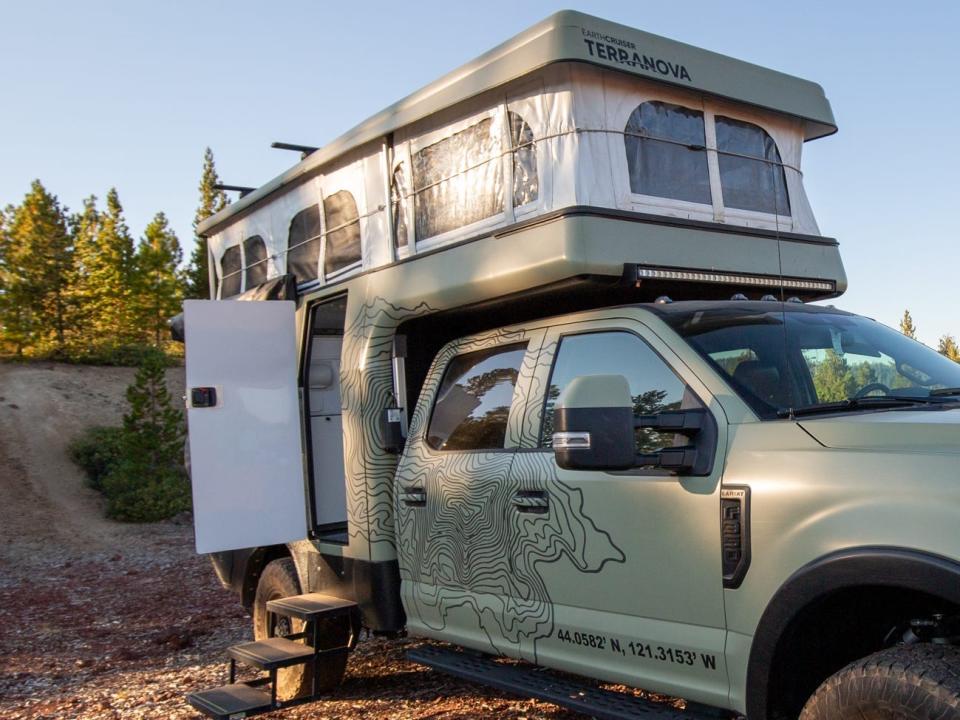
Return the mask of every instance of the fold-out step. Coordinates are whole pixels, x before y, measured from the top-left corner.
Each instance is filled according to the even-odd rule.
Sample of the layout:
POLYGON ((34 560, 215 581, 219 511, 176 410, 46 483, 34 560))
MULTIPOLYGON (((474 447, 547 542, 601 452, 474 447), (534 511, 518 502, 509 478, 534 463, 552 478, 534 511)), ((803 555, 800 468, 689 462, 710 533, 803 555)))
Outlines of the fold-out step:
POLYGON ((264 670, 270 670, 282 668, 307 662, 314 657, 314 648, 308 645, 281 637, 276 637, 260 641, 250 642, 233 646, 227 649, 227 655, 234 660, 264 670))
POLYGON ((248 716, 267 712, 273 709, 270 693, 253 687, 245 683, 237 683, 188 694, 187 700, 191 706, 215 720, 237 720, 248 716))
POLYGON ((339 611, 344 611, 358 608, 356 602, 333 596, 319 593, 309 593, 301 595, 282 598, 269 601, 266 606, 267 611, 273 613, 306 621, 314 620, 319 616, 339 611))
POLYGON ((408 651, 407 656, 412 661, 455 676, 523 697, 532 697, 592 716, 600 720, 688 720, 723 717, 728 713, 703 706, 689 705, 687 710, 679 710, 665 703, 658 703, 624 693, 606 690, 566 679, 530 665, 512 665, 496 662, 489 658, 457 651, 426 646, 408 651))

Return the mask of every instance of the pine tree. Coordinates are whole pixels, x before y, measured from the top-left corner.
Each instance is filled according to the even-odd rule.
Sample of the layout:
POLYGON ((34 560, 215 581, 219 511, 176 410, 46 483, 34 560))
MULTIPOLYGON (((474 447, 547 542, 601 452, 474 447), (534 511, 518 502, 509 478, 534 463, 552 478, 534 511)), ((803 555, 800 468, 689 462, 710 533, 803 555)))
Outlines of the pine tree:
POLYGON ((938 346, 938 352, 955 362, 960 362, 960 349, 955 338, 951 335, 947 334, 940 338, 938 346))
POLYGON ((68 286, 69 305, 72 321, 72 332, 68 337, 68 351, 72 357, 79 357, 85 354, 94 335, 91 330, 93 301, 92 283, 88 280, 88 266, 96 267, 97 262, 99 222, 100 215, 97 209, 97 196, 91 195, 83 200, 83 210, 70 218, 70 226, 74 251, 74 263, 68 286))
POLYGON ((170 227, 164 213, 159 212, 147 227, 138 247, 134 261, 136 286, 134 287, 137 325, 146 331, 155 346, 161 347, 162 339, 167 327, 167 320, 180 312, 183 298, 183 279, 178 269, 182 256, 179 240, 170 227))
POLYGON ((9 312, 6 306, 7 299, 6 292, 8 273, 6 262, 9 242, 8 231, 9 222, 8 218, 12 216, 13 206, 9 206, 0 211, 0 352, 5 352, 13 346, 9 344, 9 333, 7 329, 6 322, 9 312))
POLYGON ((160 351, 145 352, 133 384, 127 388, 126 397, 129 408, 123 419, 123 425, 129 445, 136 450, 134 454, 137 460, 154 469, 160 469, 179 465, 182 459, 184 433, 182 413, 174 407, 171 394, 167 388, 165 378, 166 358, 160 351))
POLYGON ((18 355, 26 353, 64 355, 69 320, 67 288, 73 265, 73 248, 65 213, 56 197, 48 192, 39 180, 35 180, 21 205, 12 209, 4 222, 2 325, 6 342, 14 347, 18 355))
POLYGON ((127 389, 128 412, 124 416, 118 457, 114 466, 102 481, 103 490, 108 498, 108 514, 117 519, 133 521, 152 521, 169 517, 190 508, 190 487, 182 465, 184 430, 182 413, 175 408, 165 382, 166 357, 159 350, 150 350, 144 354, 134 382, 127 389))
POLYGON ((902 334, 912 339, 916 339, 916 328, 909 310, 905 310, 903 317, 900 322, 900 327, 902 334))
MULTIPOLYGON (((224 191, 214 188, 220 181, 215 168, 213 151, 208 146, 204 153, 203 165, 199 187, 200 201, 193 223, 195 233, 198 226, 204 220, 223 209, 230 203, 224 191)), ((210 298, 209 281, 209 265, 206 239, 195 234, 195 245, 190 257, 187 275, 186 297, 198 299, 210 298)))
POLYGON ((139 342, 143 335, 136 326, 133 308, 133 242, 123 216, 123 210, 116 190, 112 188, 107 194, 105 211, 97 213, 91 199, 87 201, 76 231, 78 252, 77 257, 78 269, 73 292, 82 304, 85 323, 84 330, 91 350, 128 345, 139 342))

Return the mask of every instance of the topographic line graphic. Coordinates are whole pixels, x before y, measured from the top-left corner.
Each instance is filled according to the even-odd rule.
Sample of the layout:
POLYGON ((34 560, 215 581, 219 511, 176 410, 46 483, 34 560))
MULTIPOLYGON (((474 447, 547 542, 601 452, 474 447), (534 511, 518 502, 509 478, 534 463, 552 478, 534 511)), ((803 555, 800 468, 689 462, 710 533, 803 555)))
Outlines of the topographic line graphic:
POLYGON ((434 311, 426 302, 410 307, 397 306, 378 296, 356 308, 348 307, 348 313, 352 313, 345 327, 341 379, 341 400, 344 422, 344 456, 347 493, 348 525, 351 545, 380 542, 394 544, 393 511, 393 486, 397 457, 384 451, 379 441, 381 412, 396 402, 393 395, 392 343, 398 325, 404 321, 434 311))
MULTIPOLYGON (((625 562, 625 553, 585 512, 582 492, 563 483, 558 477, 552 453, 515 451, 435 451, 424 441, 431 408, 428 399, 435 395, 448 361, 456 355, 530 339, 523 331, 497 331, 447 345, 439 354, 426 379, 420 401, 412 419, 407 447, 397 473, 398 488, 423 488, 428 499, 422 508, 396 503, 398 551, 405 596, 413 615, 435 631, 445 630, 453 612, 459 624, 474 622, 494 653, 537 658, 536 641, 554 634, 554 611, 549 588, 541 573, 541 565, 568 562, 573 572, 598 574, 608 562, 625 562), (549 511, 543 514, 519 513, 512 500, 522 491, 542 491, 548 497, 549 511)), ((524 409, 519 440, 529 431, 531 406, 527 394, 544 361, 549 363, 553 353, 539 353, 537 361, 523 362, 518 376, 516 400, 524 409)), ((506 446, 516 445, 508 434, 506 446)))

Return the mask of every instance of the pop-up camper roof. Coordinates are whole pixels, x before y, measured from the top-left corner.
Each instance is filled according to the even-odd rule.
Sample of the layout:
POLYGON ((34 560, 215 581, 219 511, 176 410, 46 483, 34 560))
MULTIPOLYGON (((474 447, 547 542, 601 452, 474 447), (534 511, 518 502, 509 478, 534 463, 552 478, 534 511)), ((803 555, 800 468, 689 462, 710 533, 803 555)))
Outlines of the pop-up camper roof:
POLYGON ((464 241, 564 212, 587 211, 645 223, 681 225, 702 236, 700 245, 662 239, 645 248, 637 225, 638 261, 654 258, 659 268, 789 277, 810 297, 842 293, 846 283, 835 241, 821 236, 804 191, 800 169, 802 144, 836 131, 831 109, 820 85, 583 14, 567 11, 554 15, 358 125, 283 174, 199 225, 199 232, 209 239, 214 297, 228 297, 290 272, 304 291, 464 241), (769 251, 756 249, 737 235, 791 242, 774 269, 769 251))

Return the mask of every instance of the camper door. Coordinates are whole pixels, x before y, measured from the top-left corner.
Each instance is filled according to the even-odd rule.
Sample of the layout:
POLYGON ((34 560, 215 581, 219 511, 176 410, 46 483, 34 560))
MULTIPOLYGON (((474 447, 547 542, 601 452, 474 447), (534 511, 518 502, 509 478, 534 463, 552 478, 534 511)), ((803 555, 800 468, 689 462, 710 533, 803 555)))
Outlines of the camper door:
POLYGON ((278 544, 303 539, 308 535, 303 474, 295 328, 295 303, 288 301, 252 302, 189 300, 184 303, 186 355, 186 397, 197 552, 204 553, 278 544))

